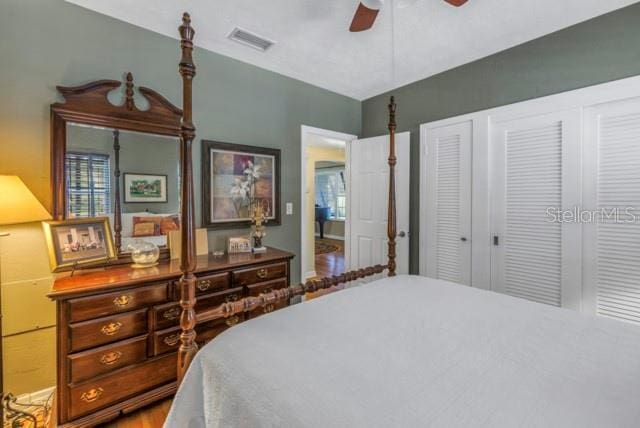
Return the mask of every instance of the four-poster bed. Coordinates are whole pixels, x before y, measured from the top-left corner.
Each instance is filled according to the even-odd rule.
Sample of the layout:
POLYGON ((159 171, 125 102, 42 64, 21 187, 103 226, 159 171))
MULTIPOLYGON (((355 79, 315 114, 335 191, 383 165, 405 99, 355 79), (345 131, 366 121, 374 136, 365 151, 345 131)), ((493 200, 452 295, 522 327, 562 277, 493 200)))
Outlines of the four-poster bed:
MULTIPOLYGON (((635 426, 640 416, 638 396, 640 389, 640 333, 636 327, 435 279, 396 275, 395 174, 395 104, 392 96, 389 106, 388 264, 375 265, 327 278, 322 278, 222 304, 194 315, 193 265, 183 264, 181 336, 178 376, 181 383, 166 422, 165 427, 241 426, 492 426, 635 426), (389 277, 289 307, 255 321, 239 324, 212 341, 196 355, 194 322, 223 320, 311 292, 388 271, 389 277)), ((184 151, 193 137, 189 104, 185 101, 184 151)), ((183 235, 183 260, 188 259, 193 240, 189 233, 183 235)), ((186 85, 191 83, 193 64, 188 60, 190 74, 183 75, 186 85)), ((183 167, 190 166, 185 152, 183 167)), ((192 44, 183 40, 183 50, 192 44)))

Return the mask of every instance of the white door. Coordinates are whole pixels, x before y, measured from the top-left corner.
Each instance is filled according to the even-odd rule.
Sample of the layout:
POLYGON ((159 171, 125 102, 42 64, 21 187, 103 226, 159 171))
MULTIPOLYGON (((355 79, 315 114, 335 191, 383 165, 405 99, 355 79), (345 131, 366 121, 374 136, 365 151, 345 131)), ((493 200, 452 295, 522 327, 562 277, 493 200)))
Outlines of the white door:
POLYGON ((633 99, 609 103, 586 109, 584 117, 584 211, 597 213, 590 221, 587 217, 584 223, 584 283, 585 311, 621 320, 640 323, 640 99, 633 99))
MULTIPOLYGON (((389 168, 388 164, 389 148, 389 135, 352 141, 349 145, 350 188, 348 194, 350 199, 348 215, 350 218, 348 236, 348 271, 377 264, 386 264, 388 251, 387 226, 389 168)), ((397 164, 395 169, 396 179, 397 249, 397 274, 407 274, 409 270, 409 162, 410 136, 409 132, 396 134, 396 150, 397 164)))
POLYGON ((421 166, 426 173, 426 187, 421 189, 421 200, 427 204, 421 212, 426 218, 426 230, 424 235, 426 254, 421 254, 421 273, 427 276, 463 284, 471 285, 471 156, 472 122, 468 121, 426 130, 426 146, 421 166))
POLYGON ((571 211, 580 204, 580 144, 580 112, 576 110, 493 122, 491 141, 494 155, 492 161, 491 172, 493 181, 492 238, 492 290, 551 305, 580 309, 581 299, 581 226, 562 213, 571 211))

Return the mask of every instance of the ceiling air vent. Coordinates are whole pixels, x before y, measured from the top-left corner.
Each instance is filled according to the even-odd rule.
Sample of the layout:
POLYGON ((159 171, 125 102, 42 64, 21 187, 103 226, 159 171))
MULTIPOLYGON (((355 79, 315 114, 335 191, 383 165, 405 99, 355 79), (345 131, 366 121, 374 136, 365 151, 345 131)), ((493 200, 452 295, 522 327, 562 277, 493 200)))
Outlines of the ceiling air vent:
POLYGON ((274 45, 276 43, 272 41, 240 28, 236 27, 229 35, 228 38, 234 41, 253 48, 264 52, 274 45))

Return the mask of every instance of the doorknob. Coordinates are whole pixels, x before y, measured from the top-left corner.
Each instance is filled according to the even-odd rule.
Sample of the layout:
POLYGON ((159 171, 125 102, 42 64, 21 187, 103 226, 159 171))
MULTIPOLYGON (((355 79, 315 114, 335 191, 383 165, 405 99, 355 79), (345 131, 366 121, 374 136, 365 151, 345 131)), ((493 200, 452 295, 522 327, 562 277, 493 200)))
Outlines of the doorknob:
POLYGON ((466 242, 467 240, 467 238, 466 237, 462 237, 459 239, 463 242, 466 242))
POLYGON ((405 231, 401 231, 398 233, 398 237, 403 238, 406 236, 406 232, 405 231))

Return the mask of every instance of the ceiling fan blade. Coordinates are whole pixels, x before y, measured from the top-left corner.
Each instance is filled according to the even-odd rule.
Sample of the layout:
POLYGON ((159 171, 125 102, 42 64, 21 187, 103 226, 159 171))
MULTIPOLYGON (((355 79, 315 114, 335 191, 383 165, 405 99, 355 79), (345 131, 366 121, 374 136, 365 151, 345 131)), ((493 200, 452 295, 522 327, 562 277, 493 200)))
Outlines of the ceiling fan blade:
POLYGON ((375 21, 378 14, 379 10, 369 8, 360 3, 356 11, 349 29, 350 32, 359 32, 364 31, 370 29, 373 25, 375 21))
POLYGON ((459 7, 465 4, 468 0, 444 0, 448 3, 454 6, 459 7))

